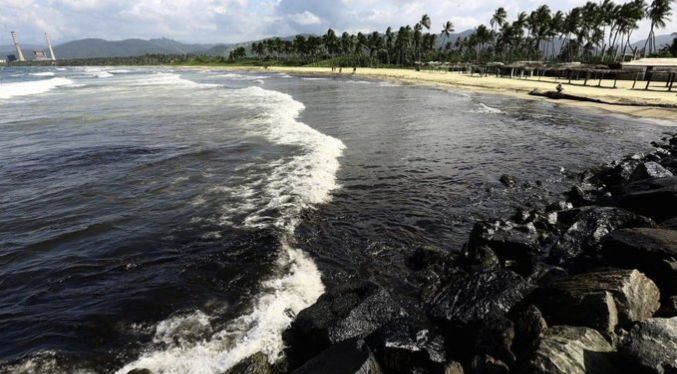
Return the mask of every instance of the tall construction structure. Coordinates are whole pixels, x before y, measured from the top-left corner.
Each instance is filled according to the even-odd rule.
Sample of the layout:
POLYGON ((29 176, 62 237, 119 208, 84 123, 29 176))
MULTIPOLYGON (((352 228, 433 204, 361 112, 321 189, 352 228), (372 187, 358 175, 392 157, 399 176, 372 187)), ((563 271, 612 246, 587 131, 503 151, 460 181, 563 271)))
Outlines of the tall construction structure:
POLYGON ((17 32, 11 31, 11 35, 16 49, 18 62, 19 61, 24 63, 25 59, 22 51, 20 47, 16 33, 17 32))
POLYGON ((45 32, 45 37, 50 55, 52 61, 56 61, 56 59, 50 39, 47 32, 45 32))

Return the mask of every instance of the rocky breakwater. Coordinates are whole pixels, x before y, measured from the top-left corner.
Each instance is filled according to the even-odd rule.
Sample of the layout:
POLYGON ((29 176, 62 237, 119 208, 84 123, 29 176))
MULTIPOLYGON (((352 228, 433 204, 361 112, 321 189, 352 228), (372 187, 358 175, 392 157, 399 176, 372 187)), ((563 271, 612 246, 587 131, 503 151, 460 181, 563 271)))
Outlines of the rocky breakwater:
POLYGON ((477 222, 464 249, 416 248, 410 259, 411 280, 420 291, 416 297, 398 297, 371 280, 359 280, 330 290, 313 305, 299 314, 284 336, 288 347, 285 361, 272 368, 256 356, 236 367, 238 372, 259 373, 282 372, 305 373, 607 373, 677 373, 677 180, 677 139, 675 135, 663 139, 649 155, 637 154, 583 173, 576 177, 576 183, 563 199, 542 209, 520 209, 508 219, 477 222))

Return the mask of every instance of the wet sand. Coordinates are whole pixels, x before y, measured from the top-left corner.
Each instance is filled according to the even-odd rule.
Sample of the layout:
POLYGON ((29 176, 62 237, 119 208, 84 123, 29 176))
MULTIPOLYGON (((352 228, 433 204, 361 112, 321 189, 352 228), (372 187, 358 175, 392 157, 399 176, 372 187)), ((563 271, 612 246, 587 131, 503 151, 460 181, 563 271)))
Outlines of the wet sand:
MULTIPOLYGON (((673 120, 677 126, 677 91, 669 92, 659 83, 655 83, 650 90, 639 89, 644 87, 642 82, 637 83, 638 89, 632 89, 633 81, 618 81, 615 88, 606 88, 614 86, 613 80, 603 80, 600 87, 596 87, 598 80, 588 80, 588 86, 584 86, 582 80, 571 82, 544 77, 540 80, 536 77, 527 79, 503 78, 492 76, 481 77, 477 75, 471 76, 457 72, 435 71, 416 71, 412 69, 394 69, 358 68, 354 76, 351 68, 343 69, 343 73, 333 72, 328 68, 300 67, 281 67, 271 66, 266 71, 280 72, 298 75, 349 76, 388 80, 403 84, 422 85, 444 89, 455 88, 515 96, 526 99, 551 101, 566 105, 598 109, 640 117, 673 120), (603 103, 587 102, 571 100, 555 100, 528 94, 534 90, 553 91, 558 82, 562 83, 567 94, 603 101, 603 103)), ((226 67, 208 67, 212 69, 264 71, 261 67, 224 66, 226 67)))

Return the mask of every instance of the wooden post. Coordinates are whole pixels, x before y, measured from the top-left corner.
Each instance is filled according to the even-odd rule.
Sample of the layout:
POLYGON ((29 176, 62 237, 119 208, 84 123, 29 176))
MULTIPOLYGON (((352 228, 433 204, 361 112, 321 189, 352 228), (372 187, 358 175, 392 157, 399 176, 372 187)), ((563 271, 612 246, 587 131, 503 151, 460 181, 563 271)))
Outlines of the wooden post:
POLYGON ((677 73, 672 72, 671 75, 670 83, 669 88, 669 92, 672 92, 672 88, 676 77, 677 77, 677 73))
POLYGON ((651 66, 647 67, 647 83, 645 87, 645 90, 648 90, 652 79, 652 74, 653 68, 654 67, 651 66))
POLYGON ((602 72, 600 72, 598 84, 598 87, 601 87, 602 80, 604 77, 604 73, 602 72))
POLYGON ((590 71, 588 71, 590 70, 586 71, 586 74, 584 82, 584 86, 587 86, 587 82, 590 76, 590 71))
POLYGON ((618 72, 615 72, 614 75, 614 84, 613 88, 617 88, 617 82, 618 76, 618 72))
POLYGON ((635 89, 635 86, 637 82, 640 72, 638 72, 635 77, 633 84, 632 89, 635 89))

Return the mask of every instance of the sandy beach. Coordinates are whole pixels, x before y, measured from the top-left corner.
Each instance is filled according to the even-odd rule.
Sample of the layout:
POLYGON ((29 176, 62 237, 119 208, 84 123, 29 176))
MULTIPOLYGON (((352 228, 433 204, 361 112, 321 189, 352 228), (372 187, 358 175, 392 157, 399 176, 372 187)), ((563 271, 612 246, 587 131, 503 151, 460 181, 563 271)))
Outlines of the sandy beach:
MULTIPOLYGON (((677 122, 677 92, 668 92, 658 83, 650 90, 632 89, 633 81, 618 81, 615 88, 609 88, 615 83, 611 80, 605 80, 601 82, 602 87, 595 87, 599 82, 591 79, 587 86, 583 86, 583 81, 573 81, 569 85, 567 80, 559 80, 544 77, 540 80, 536 78, 524 79, 498 78, 494 76, 481 77, 477 75, 472 76, 456 72, 434 71, 417 71, 410 69, 394 69, 358 68, 355 76, 373 79, 382 79, 407 84, 430 86, 443 89, 456 88, 514 96, 526 99, 552 101, 564 105, 592 108, 641 117, 670 120, 677 122), (601 101, 605 103, 586 102, 569 100, 555 100, 529 95, 533 90, 552 91, 559 82, 563 84, 565 93, 601 101)), ((300 67, 282 67, 270 66, 266 71, 282 72, 295 75, 352 76, 352 69, 348 68, 344 69, 342 74, 334 73, 328 68, 300 67)), ((240 66, 210 67, 214 69, 262 71, 262 67, 240 66)), ((638 82, 636 87, 643 87, 642 82, 638 82)))

